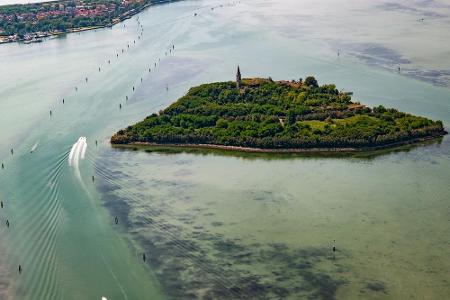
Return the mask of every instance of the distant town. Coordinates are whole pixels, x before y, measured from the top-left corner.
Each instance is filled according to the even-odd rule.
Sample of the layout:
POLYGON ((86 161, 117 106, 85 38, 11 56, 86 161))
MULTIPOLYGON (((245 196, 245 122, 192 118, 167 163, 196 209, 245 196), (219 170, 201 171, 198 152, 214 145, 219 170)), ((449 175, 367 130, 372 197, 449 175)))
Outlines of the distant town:
POLYGON ((76 32, 104 27, 112 26, 134 15, 150 5, 160 3, 169 2, 172 0, 161 0, 157 1, 145 0, 63 0, 38 3, 8 5, 0 6, 0 43, 4 43, 22 41, 25 43, 42 42, 42 38, 72 32, 76 32))

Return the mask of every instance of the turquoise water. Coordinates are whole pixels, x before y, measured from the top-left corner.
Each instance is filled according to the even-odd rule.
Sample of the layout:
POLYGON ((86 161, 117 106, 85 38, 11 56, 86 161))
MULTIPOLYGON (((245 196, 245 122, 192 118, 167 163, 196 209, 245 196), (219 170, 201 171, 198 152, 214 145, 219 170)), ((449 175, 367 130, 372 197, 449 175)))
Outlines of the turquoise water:
POLYGON ((110 134, 163 108, 185 93, 189 87, 204 82, 232 80, 238 63, 245 77, 257 76, 287 79, 316 75, 320 83, 333 82, 340 88, 353 91, 355 100, 371 105, 381 104, 444 121, 447 128, 450 121, 447 57, 450 49, 446 5, 413 3, 411 10, 351 1, 343 5, 332 1, 303 3, 287 1, 188 1, 154 7, 113 28, 75 34, 33 45, 11 44, 0 46, 0 159, 6 168, 0 171, 1 224, 10 221, 10 227, 0 226, 0 299, 130 299, 249 298, 442 299, 449 295, 449 215, 450 139, 410 149, 366 157, 328 157, 233 155, 216 152, 164 152, 127 151, 111 148, 108 142, 110 134), (80 136, 87 137, 87 153, 77 166, 69 166, 70 149, 80 136), (330 247, 335 239, 338 251, 333 255, 330 247), (418 17, 425 15, 425 24, 417 22, 418 17))

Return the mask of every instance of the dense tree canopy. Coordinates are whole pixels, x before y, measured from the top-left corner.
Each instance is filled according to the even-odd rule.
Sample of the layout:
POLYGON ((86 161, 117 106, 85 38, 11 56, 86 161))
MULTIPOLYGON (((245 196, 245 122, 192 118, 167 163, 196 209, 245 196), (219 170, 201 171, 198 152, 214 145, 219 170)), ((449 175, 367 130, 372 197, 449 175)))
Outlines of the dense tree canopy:
POLYGON ((424 137, 444 135, 442 121, 433 121, 423 117, 415 116, 380 106, 373 108, 351 102, 351 97, 347 94, 339 92, 333 84, 319 86, 314 77, 307 77, 306 82, 282 81, 276 82, 269 79, 244 79, 239 90, 234 82, 223 82, 207 84, 191 88, 187 94, 158 114, 152 114, 141 122, 120 131, 111 138, 112 143, 121 144, 138 142, 157 143, 161 144, 170 143, 209 144, 278 149, 283 148, 313 148, 374 147, 424 137))

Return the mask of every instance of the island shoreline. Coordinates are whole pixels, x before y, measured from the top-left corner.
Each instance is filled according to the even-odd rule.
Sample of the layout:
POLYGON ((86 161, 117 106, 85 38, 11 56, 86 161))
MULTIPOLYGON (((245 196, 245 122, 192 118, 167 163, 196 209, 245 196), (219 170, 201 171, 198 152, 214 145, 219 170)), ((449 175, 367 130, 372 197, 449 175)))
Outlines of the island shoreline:
POLYGON ((144 145, 156 147, 189 148, 197 148, 259 153, 362 153, 410 145, 441 137, 447 134, 443 123, 381 106, 371 108, 351 101, 350 95, 336 89, 335 85, 327 84, 320 86, 315 78, 311 76, 295 81, 274 81, 270 78, 241 78, 239 66, 236 73, 236 81, 219 82, 200 85, 189 89, 188 93, 157 114, 153 113, 142 121, 119 131, 109 139, 112 144, 144 145))
POLYGON ((445 131, 431 136, 424 137, 382 145, 370 147, 364 147, 358 148, 354 147, 342 148, 279 148, 281 149, 273 148, 257 148, 237 146, 233 146, 214 144, 193 144, 161 143, 139 142, 120 144, 111 143, 112 147, 123 148, 132 148, 137 146, 141 147, 162 148, 194 149, 221 150, 232 152, 255 153, 291 154, 294 153, 317 154, 340 153, 357 153, 372 152, 380 150, 393 150, 405 146, 414 146, 427 142, 441 139, 448 133, 445 131))
MULTIPOLYGON (((146 9, 153 6, 167 4, 174 2, 183 1, 181 0, 160 0, 150 3, 146 4, 138 8, 134 11, 129 11, 125 14, 119 17, 119 20, 113 21, 109 24, 105 25, 100 25, 88 27, 80 27, 68 29, 66 31, 56 32, 46 32, 42 34, 38 35, 37 33, 31 33, 32 37, 31 39, 21 38, 14 40, 8 40, 4 41, 0 40, 0 45, 4 44, 17 43, 29 44, 32 43, 42 42, 42 39, 61 36, 68 34, 94 30, 106 28, 110 28, 125 21, 142 12, 146 9)), ((53 1, 47 1, 41 3, 51 3, 60 2, 57 0, 53 1)), ((26 4, 16 4, 19 5, 28 5, 26 4)))

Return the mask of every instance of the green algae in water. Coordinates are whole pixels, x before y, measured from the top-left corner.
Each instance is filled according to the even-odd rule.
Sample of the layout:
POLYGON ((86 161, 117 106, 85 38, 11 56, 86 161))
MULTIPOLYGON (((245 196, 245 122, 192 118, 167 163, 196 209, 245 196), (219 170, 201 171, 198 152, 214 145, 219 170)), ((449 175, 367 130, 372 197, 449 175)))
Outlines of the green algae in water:
MULTIPOLYGON (((435 150, 425 147, 419 147, 403 152, 385 153, 381 156, 362 158, 310 158, 306 157, 276 158, 210 155, 179 152, 172 154, 113 150, 108 156, 117 162, 132 159, 141 167, 122 169, 124 175, 146 183, 136 191, 134 186, 117 177, 119 189, 104 194, 105 206, 110 207, 109 200, 129 202, 131 210, 128 216, 132 235, 149 255, 149 263, 156 272, 164 288, 173 298, 194 299, 228 299, 232 298, 277 299, 357 299, 363 297, 377 297, 394 298, 405 294, 394 282, 400 278, 392 275, 402 269, 406 260, 400 260, 397 253, 405 253, 405 246, 411 241, 391 233, 392 229, 412 225, 410 218, 400 207, 414 203, 417 209, 425 204, 414 199, 414 193, 431 193, 429 189, 419 184, 406 194, 402 186, 390 185, 386 176, 379 176, 387 170, 395 174, 401 174, 412 168, 428 172, 436 167, 436 159, 419 159, 424 153, 435 150), (374 182, 379 186, 385 186, 387 191, 367 194, 374 182), (360 173, 371 172, 372 182, 366 182, 360 173), (331 247, 336 238, 337 251, 333 252, 331 247), (379 253, 390 253, 392 257, 382 255, 381 262, 379 253), (380 272, 379 263, 385 270, 380 272)), ((419 264, 410 264, 418 276, 428 277, 429 273, 420 271, 419 264)), ((405 185, 410 186, 418 179, 404 177, 405 185)), ((441 255, 445 243, 441 242, 434 253, 441 255)), ((442 205, 444 193, 435 199, 442 205)), ((445 191, 445 187, 435 183, 435 188, 445 191)), ((429 145, 437 150, 441 145, 429 145)), ((416 210, 416 215, 424 210, 416 210)))

